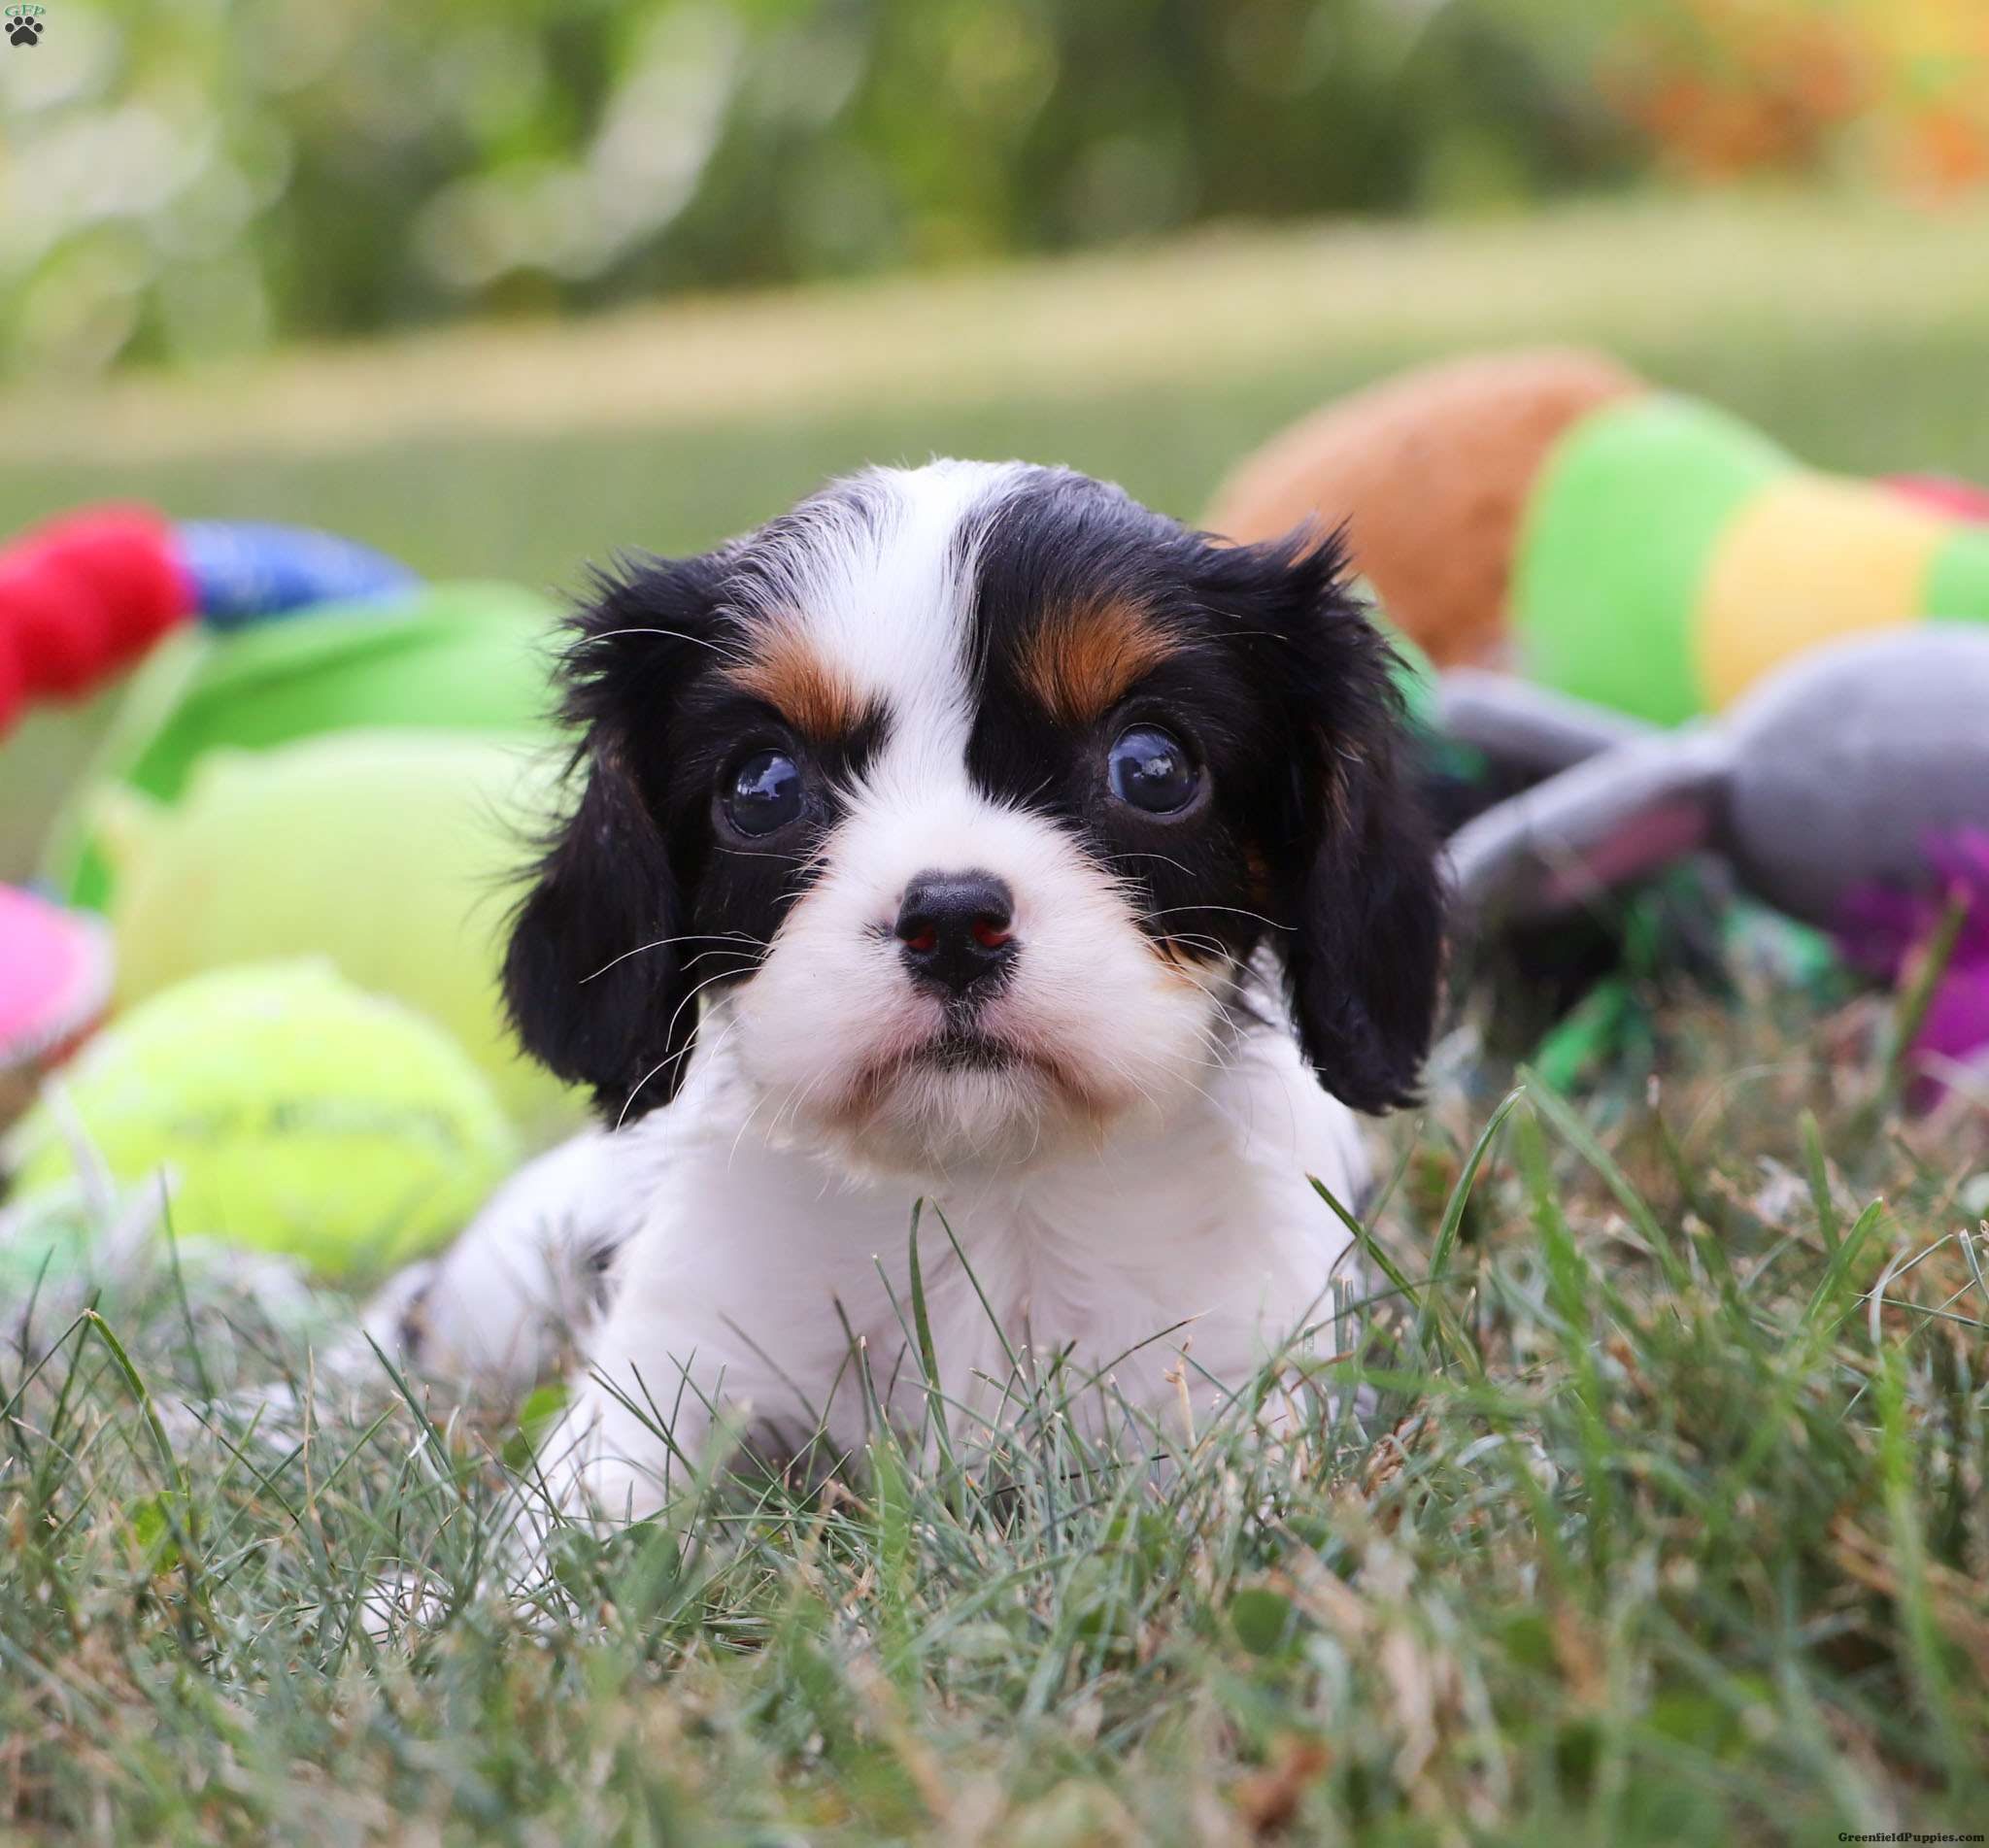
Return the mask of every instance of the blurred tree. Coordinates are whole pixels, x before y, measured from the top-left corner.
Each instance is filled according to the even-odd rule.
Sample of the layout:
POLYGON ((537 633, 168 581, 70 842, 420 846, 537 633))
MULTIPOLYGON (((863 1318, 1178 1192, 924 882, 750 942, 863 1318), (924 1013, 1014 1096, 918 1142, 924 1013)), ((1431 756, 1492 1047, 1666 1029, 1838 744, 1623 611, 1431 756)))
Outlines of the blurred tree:
POLYGON ((1922 193, 1941 193, 1989 182, 1989 5, 1981 0, 1652 0, 1625 24, 1604 62, 1604 86, 1626 116, 1643 128, 1666 161, 1698 176, 1721 179, 1762 170, 1807 171, 1841 169, 1922 193))
POLYGON ((1812 157, 1864 94, 1865 18, 1895 17, 1888 81, 1931 99, 1894 125, 1898 162, 1948 175, 1984 162, 1967 85, 1938 75, 1989 51, 1958 22, 1989 13, 1978 0, 47 0, 47 31, 31 51, 0 50, 0 367, 71 368, 250 347, 287 333, 346 333, 478 311, 579 307, 667 291, 1109 243, 1208 218, 1481 208, 1634 176, 1643 163, 1641 135, 1702 168, 1812 157), (1606 100, 1592 77, 1606 48, 1613 84, 1606 100))

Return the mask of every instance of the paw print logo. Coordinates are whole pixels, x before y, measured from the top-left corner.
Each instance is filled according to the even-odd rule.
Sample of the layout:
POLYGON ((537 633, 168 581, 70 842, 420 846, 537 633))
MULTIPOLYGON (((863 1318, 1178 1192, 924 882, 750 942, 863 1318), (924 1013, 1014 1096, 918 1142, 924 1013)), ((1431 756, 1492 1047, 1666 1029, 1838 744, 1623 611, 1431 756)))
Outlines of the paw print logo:
POLYGON ((5 18, 5 29, 8 45, 18 47, 32 47, 39 43, 44 31, 44 25, 38 10, 33 14, 10 9, 5 18))

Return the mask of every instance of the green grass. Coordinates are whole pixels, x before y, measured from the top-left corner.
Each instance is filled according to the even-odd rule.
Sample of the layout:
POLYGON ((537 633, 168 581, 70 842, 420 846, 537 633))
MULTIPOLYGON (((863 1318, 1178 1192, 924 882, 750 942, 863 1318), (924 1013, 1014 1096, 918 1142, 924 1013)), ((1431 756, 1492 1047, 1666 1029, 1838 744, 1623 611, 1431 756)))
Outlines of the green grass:
MULTIPOLYGON (((1567 1102, 1531 1084, 1465 1178, 1511 1075, 1481 1044, 1482 988, 1438 1058, 1428 1111, 1390 1129, 1401 1172, 1373 1221, 1374 1281, 1336 1366, 1339 1414, 1314 1413, 1282 1450, 1259 1439, 1247 1405, 1200 1432, 1165 1480, 1080 1446, 1047 1388, 996 1468, 964 1476, 884 1437, 826 1492, 706 1493, 610 1544, 566 1535, 531 1617, 497 1594, 491 1554, 517 1409, 430 1407, 383 1372, 329 1398, 301 1438, 226 1408, 234 1386, 303 1373, 342 1311, 238 1264, 158 1260, 83 1305, 52 1287, 0 1370, 0 1838, 131 1841, 1132 1844, 1138 1842, 1808 1843, 1899 1827, 1989 1831, 1989 1287, 1977 1214, 1989 1198, 1989 1136, 1974 1105, 1901 1113, 1878 1002, 1832 1014, 1751 988, 1729 1007, 1668 998, 1657 1044, 1567 1102), (383 1573, 413 1570, 437 1593, 437 1621, 376 1642, 361 1602, 383 1573)), ((564 434, 539 402, 504 413, 516 426, 355 438, 335 403, 372 356, 322 355, 229 385, 218 407, 176 381, 147 382, 77 407, 41 458, 0 462, 0 523, 94 492, 152 493, 179 511, 316 519, 399 549, 422 566, 571 582, 574 559, 619 541, 698 545, 855 459, 950 450, 1062 456, 1192 512, 1240 448, 1314 398, 1416 354, 1535 331, 1609 339, 1667 380, 1715 393, 1834 466, 1989 469, 1989 424, 1972 396, 1989 342, 1980 223, 1825 214, 1802 202, 1656 208, 1477 231, 1272 240, 1015 279, 802 298, 754 311, 753 333, 804 407, 785 414, 734 372, 740 416, 716 416, 727 360, 616 420, 577 330, 538 353, 590 409, 564 434), (1059 358, 1055 311, 1078 286, 1118 316, 1151 310, 1155 350, 1059 358), (1241 351, 1185 365, 1191 286, 1250 325, 1241 351), (909 351, 906 390, 866 348, 836 381, 838 344, 866 322, 909 351)), ((0 758, 0 827, 17 857, 83 730, 40 722, 0 758)), ((502 373, 473 341, 464 379, 502 373)), ((636 330, 668 353, 670 318, 636 330)))
MULTIPOLYGON (((1257 1839, 1425 1843, 1834 1841, 1840 1831, 1980 1827, 1989 1812, 1989 1422, 1982 1250, 1968 1232, 1985 1149, 1968 1110, 1916 1126, 1864 1107, 1883 1083, 1881 1055, 1791 1056, 1809 1024, 1756 994, 1744 1018, 1691 1008, 1668 1016, 1661 1088, 1624 1068, 1576 1106, 1528 1089, 1469 1176, 1487 1101, 1440 1079, 1426 1120, 1397 1132, 1407 1165, 1375 1228, 1374 1289, 1348 1317, 1338 1412, 1309 1411, 1282 1448, 1263 1439, 1248 1399, 1173 1448, 1171 1476, 1083 1447, 1046 1386, 994 1463, 968 1474, 882 1434, 829 1488, 691 1493, 663 1519, 605 1542, 568 1531, 525 1608, 502 1596, 495 1533, 512 1427, 502 1412, 432 1425, 384 1369, 299 1433, 265 1428, 206 1395, 308 1365, 290 1307, 276 1316, 232 1267, 166 1264, 114 1287, 79 1324, 60 1302, 0 1365, 8 1569, 0 1578, 0 1811, 24 1837, 118 1840, 1179 1843, 1257 1839), (369 1589, 388 1573, 417 1573, 437 1605, 426 1624, 376 1642, 362 1621, 369 1589)), ((1868 1007, 1832 1024, 1833 1037, 1882 1047, 1868 1007)))

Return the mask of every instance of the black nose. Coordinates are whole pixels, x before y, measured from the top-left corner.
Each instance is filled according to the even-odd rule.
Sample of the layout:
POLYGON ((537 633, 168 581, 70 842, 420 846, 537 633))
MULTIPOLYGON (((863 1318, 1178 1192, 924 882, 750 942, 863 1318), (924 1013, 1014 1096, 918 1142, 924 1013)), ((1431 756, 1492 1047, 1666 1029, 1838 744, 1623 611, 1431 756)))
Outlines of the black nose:
POLYGON ((926 872, 915 877, 907 887, 894 928, 907 965, 918 980, 960 995, 1005 973, 1017 954, 1010 927, 1013 916, 1013 895, 1004 882, 989 874, 926 872))

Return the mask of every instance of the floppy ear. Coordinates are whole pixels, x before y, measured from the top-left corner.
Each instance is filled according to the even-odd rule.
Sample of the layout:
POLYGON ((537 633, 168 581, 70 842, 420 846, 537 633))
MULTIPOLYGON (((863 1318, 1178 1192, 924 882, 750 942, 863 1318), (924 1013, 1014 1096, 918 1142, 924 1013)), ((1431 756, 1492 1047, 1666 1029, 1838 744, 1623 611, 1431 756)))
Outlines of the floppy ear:
POLYGON ((646 559, 600 583, 600 599, 578 618, 563 666, 565 717, 583 731, 573 769, 584 779, 576 807, 553 834, 514 922, 502 977, 508 1011, 524 1048, 558 1076, 591 1087, 598 1109, 616 1124, 670 1102, 682 1081, 695 1032, 695 1010, 680 949, 685 902, 661 823, 630 747, 639 720, 651 754, 667 749, 665 717, 709 623, 711 558, 675 563, 646 559))
POLYGON ((696 1025, 681 958, 669 939, 681 934, 680 904, 665 844, 628 770, 611 746, 590 750, 581 800, 540 864, 538 880, 517 913, 502 976, 510 1018, 526 1049, 561 1078, 590 1086, 601 1112, 615 1121, 671 1101, 681 1081, 696 1025))
POLYGON ((1285 965, 1291 1007, 1302 1050, 1328 1091, 1355 1109, 1376 1113, 1414 1101, 1416 1081, 1434 1025, 1442 958, 1442 902, 1433 833, 1391 748, 1386 761, 1342 762, 1335 789, 1323 805, 1319 836, 1295 896, 1285 965))
POLYGON ((1416 788, 1396 655, 1342 583, 1344 554, 1340 536, 1301 532, 1279 544, 1240 549, 1272 602, 1291 751, 1287 843, 1278 900, 1289 1004, 1301 1048, 1325 1088, 1352 1108, 1377 1113, 1410 1102, 1434 1025, 1442 965, 1443 905, 1435 834, 1416 788))

